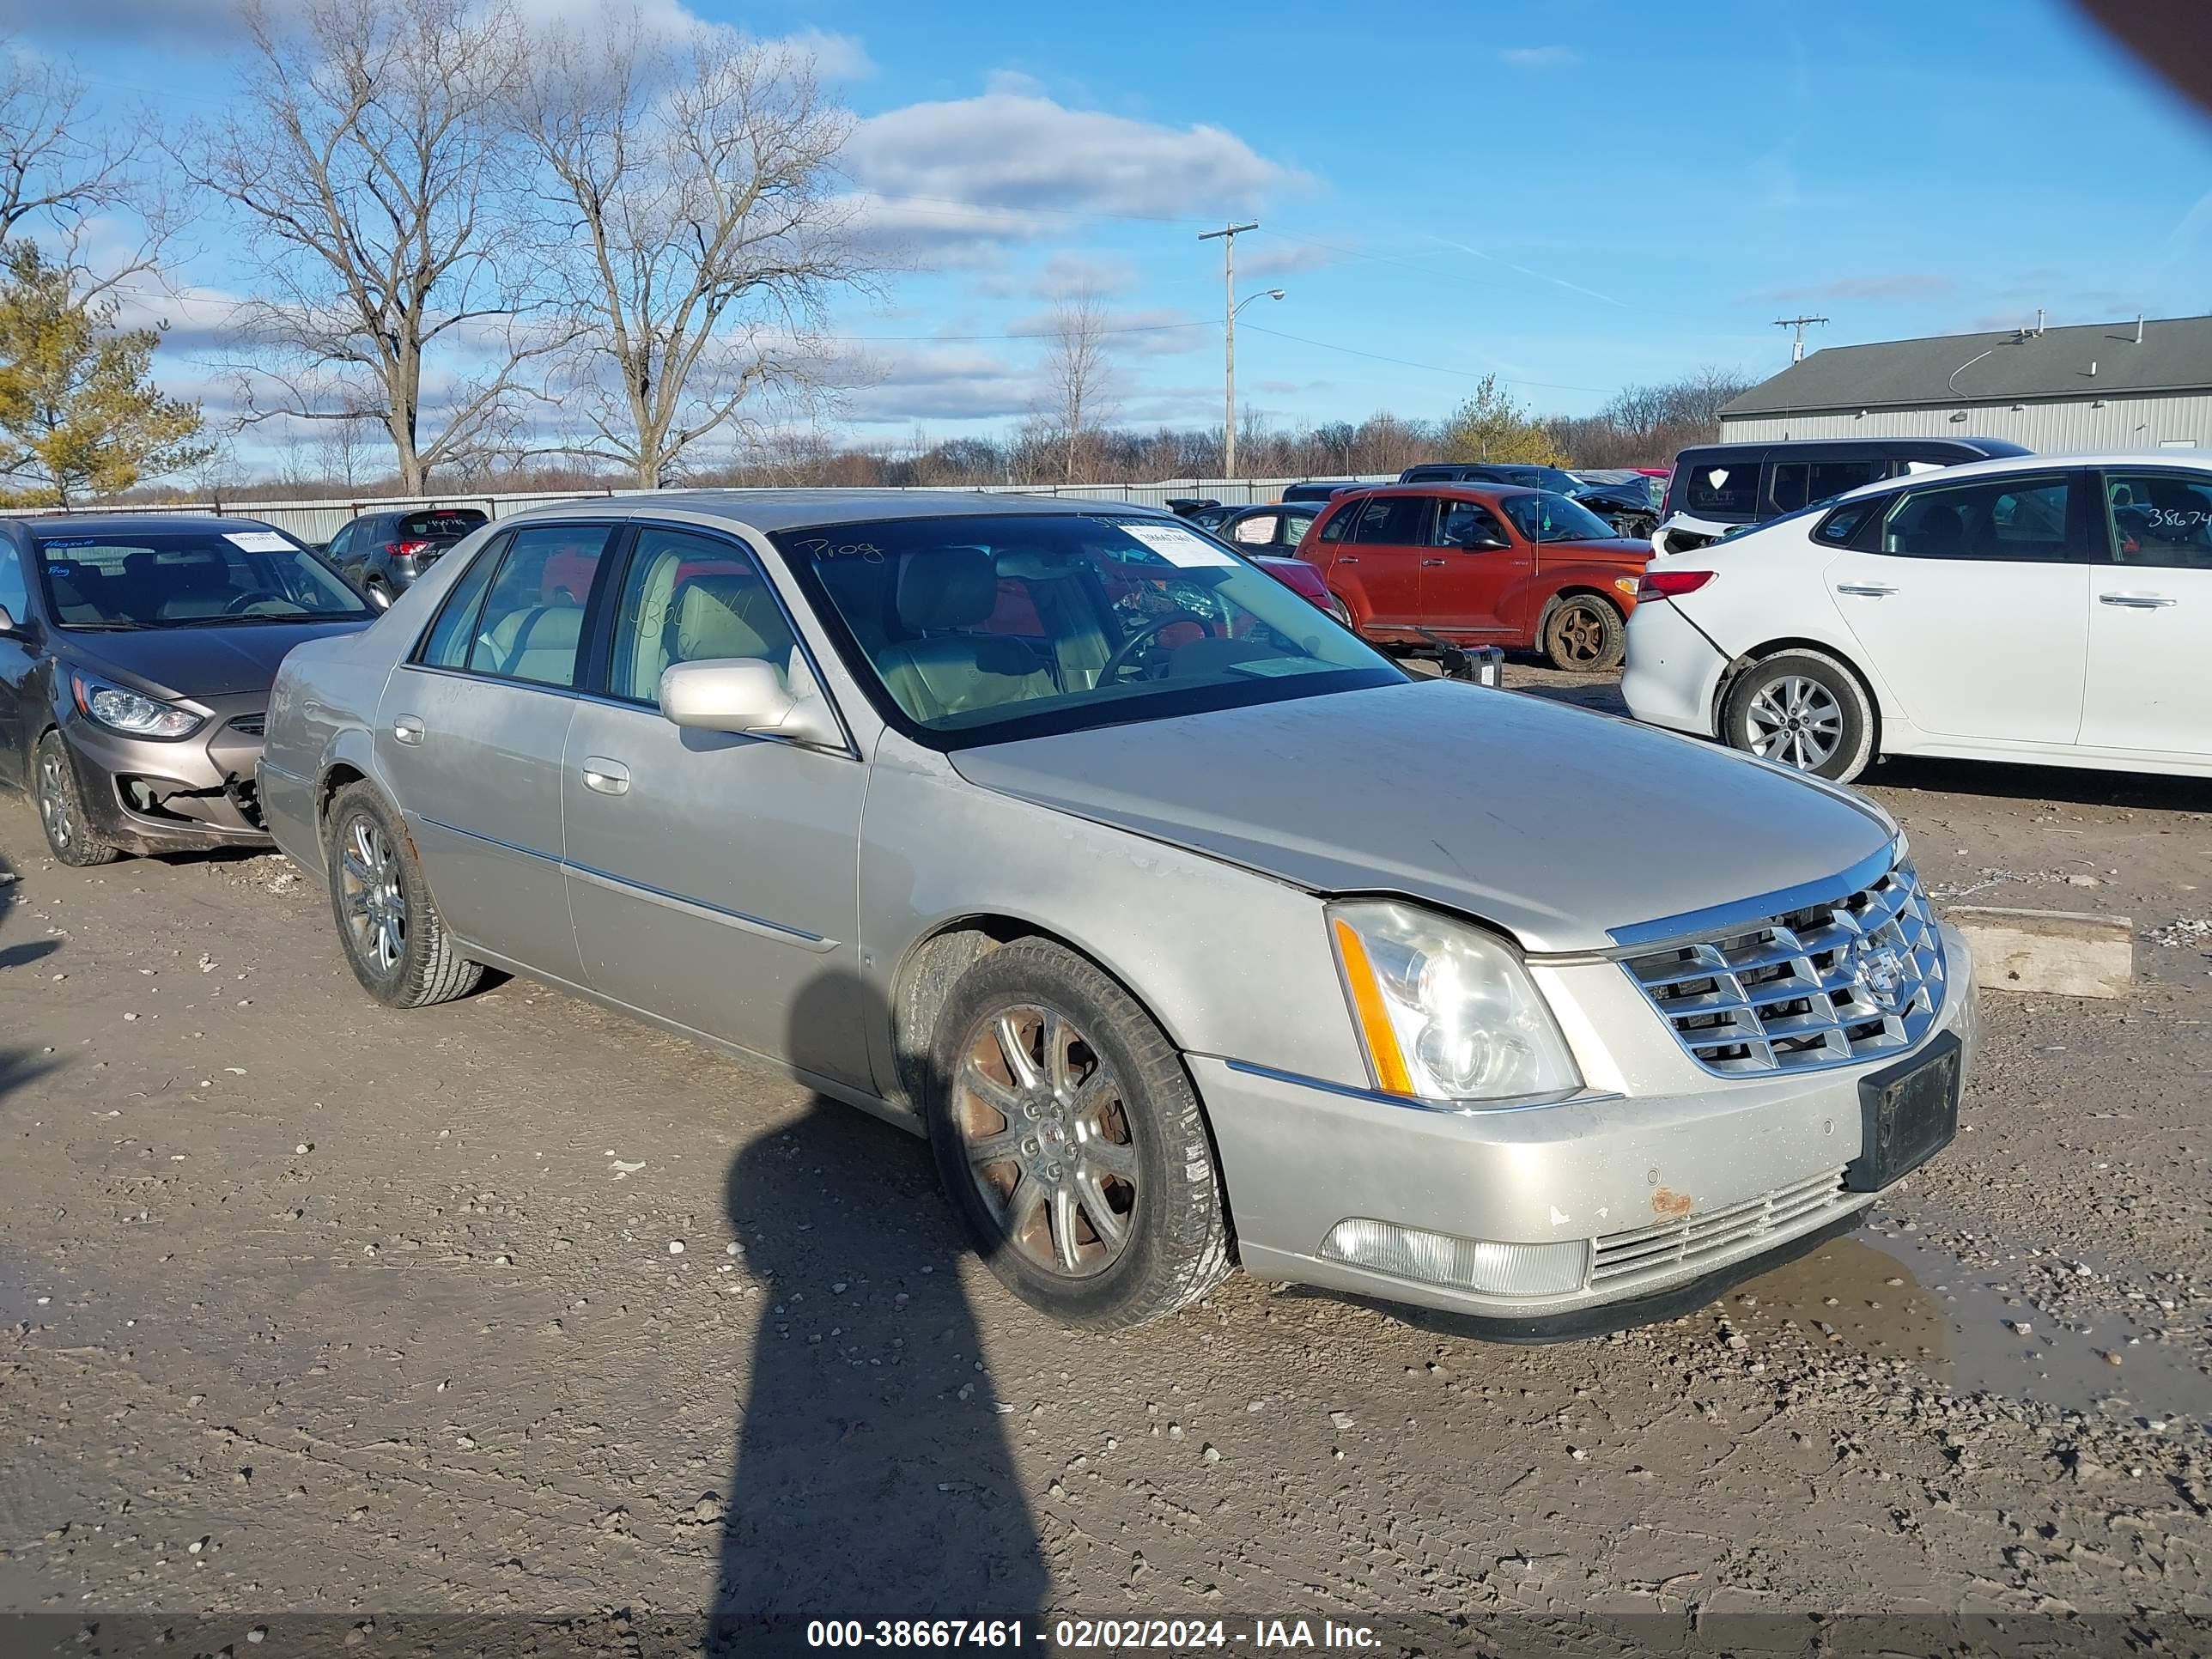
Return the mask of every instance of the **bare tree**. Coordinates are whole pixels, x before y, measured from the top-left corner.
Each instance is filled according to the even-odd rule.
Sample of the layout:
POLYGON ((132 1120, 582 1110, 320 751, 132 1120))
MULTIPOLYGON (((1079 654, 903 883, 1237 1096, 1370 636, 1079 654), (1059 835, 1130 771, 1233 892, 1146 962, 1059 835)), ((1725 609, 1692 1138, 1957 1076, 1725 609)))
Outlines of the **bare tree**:
POLYGON ((1098 432, 1109 422, 1117 394, 1115 374, 1106 353, 1108 319, 1098 295, 1084 289, 1065 298, 1054 310, 1044 367, 1046 405, 1038 412, 1048 424, 1059 453, 1060 482, 1075 483, 1079 462, 1094 445, 1098 432))
POLYGON ((374 417, 356 413, 352 418, 337 418, 323 423, 316 447, 317 465, 323 479, 342 484, 349 491, 367 482, 369 448, 374 441, 374 417))
POLYGON ((549 250, 570 337, 562 414, 586 429, 574 452, 617 460, 646 488, 665 483, 702 439, 748 426, 757 434, 762 401, 789 406, 825 382, 824 356, 809 343, 834 290, 866 282, 870 273, 847 236, 832 164, 851 127, 850 117, 817 90, 812 59, 801 52, 751 42, 721 27, 654 29, 635 14, 580 29, 551 29, 534 43, 519 108, 556 242, 549 250))
POLYGON ((522 371, 557 342, 525 314, 526 278, 495 221, 510 177, 503 118, 521 59, 519 29, 504 0, 308 0, 296 23, 276 19, 261 0, 247 0, 245 15, 252 47, 228 117, 193 131, 179 157, 189 179, 239 210, 259 259, 259 295, 243 305, 236 322, 255 354, 239 367, 244 423, 275 418, 343 422, 374 409, 393 443, 401 490, 419 493, 434 471, 470 458, 516 399, 522 371))
POLYGON ((91 106, 82 81, 67 64, 19 49, 11 40, 0 36, 0 246, 26 238, 40 241, 47 263, 69 270, 75 295, 85 301, 155 270, 163 246, 176 229, 176 213, 145 162, 158 147, 151 120, 142 114, 105 118, 91 106), (94 246, 95 224, 105 233, 100 246, 94 246))

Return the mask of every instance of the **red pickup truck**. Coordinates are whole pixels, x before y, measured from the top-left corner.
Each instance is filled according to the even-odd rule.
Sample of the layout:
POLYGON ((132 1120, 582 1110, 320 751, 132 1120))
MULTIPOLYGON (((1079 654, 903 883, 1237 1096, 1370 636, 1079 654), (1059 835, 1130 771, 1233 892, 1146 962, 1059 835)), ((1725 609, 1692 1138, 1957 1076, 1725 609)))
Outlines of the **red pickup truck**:
POLYGON ((1481 484, 1419 484, 1382 487, 1335 497, 1300 541, 1297 556, 1316 568, 1362 635, 1379 644, 1419 648, 1443 641, 1540 650, 1557 668, 1609 671, 1623 658, 1626 623, 1651 549, 1647 542, 1618 538, 1604 520, 1565 496, 1541 490, 1481 484))

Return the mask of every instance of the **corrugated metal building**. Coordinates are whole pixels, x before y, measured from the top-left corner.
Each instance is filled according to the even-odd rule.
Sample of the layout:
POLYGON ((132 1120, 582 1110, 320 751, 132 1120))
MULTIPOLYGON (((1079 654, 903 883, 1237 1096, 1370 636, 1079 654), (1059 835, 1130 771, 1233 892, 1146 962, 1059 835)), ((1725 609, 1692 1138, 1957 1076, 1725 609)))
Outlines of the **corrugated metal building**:
POLYGON ((2039 453, 2130 452, 2212 446, 2212 316, 1948 336, 1823 349, 1731 402, 1721 410, 1722 441, 1970 435, 2008 440, 2039 453))

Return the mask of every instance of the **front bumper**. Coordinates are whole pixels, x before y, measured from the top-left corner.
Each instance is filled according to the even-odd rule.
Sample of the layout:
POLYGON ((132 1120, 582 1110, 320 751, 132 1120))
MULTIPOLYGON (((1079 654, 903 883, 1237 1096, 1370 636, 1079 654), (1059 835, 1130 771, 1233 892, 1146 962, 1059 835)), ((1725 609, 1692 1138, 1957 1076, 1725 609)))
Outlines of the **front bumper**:
POLYGON ((1629 622, 1621 695, 1633 717, 1643 722, 1708 738, 1716 737, 1717 691, 1729 660, 1671 599, 1639 603, 1629 622))
POLYGON ((62 727, 92 830, 100 839, 128 852, 143 854, 269 844, 258 805, 256 770, 262 750, 266 695, 201 699, 210 715, 205 726, 191 738, 173 742, 129 738, 80 716, 62 727))
MULTIPOLYGON (((1191 1056, 1189 1065, 1215 1132, 1243 1267, 1255 1275, 1470 1316, 1489 1334, 1522 1340, 1567 1337, 1608 1328, 1604 1314, 1643 1307, 1665 1311, 1682 1288, 1748 1274, 1777 1252, 1848 1225, 1875 1196, 1844 1189, 1844 1169, 1862 1154, 1859 1081, 1893 1059, 1790 1077, 1703 1078, 1679 1093, 1589 1092, 1558 1104, 1488 1111, 1437 1111, 1212 1057, 1191 1056), (1356 1218, 1497 1244, 1578 1245, 1583 1255, 1577 1288, 1540 1296, 1494 1296, 1385 1273, 1322 1254, 1337 1224, 1356 1218)), ((1963 1046, 1962 1069, 1971 1073, 1978 1032, 1971 957, 1962 938, 1947 926, 1943 934, 1952 975, 1942 1013, 1915 1053, 1954 1032, 1963 1046)))

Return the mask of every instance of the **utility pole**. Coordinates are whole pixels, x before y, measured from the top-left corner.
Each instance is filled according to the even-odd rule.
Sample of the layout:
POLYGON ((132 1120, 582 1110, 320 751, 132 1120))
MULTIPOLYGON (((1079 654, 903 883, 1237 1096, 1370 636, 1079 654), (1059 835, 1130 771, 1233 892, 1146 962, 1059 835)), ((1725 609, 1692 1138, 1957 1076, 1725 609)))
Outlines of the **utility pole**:
POLYGON ((1235 453, 1236 436, 1235 360, 1235 314, 1237 305, 1234 287, 1234 242, 1237 234, 1259 228, 1257 222, 1226 224, 1221 230, 1199 234, 1199 240, 1219 239, 1224 242, 1225 403, 1224 477, 1232 480, 1237 475, 1235 453))
POLYGON ((1804 356, 1804 330, 1808 325, 1826 324, 1830 319, 1821 317, 1801 315, 1791 319, 1775 319, 1773 326, 1794 329, 1791 361, 1793 364, 1802 362, 1804 356))

